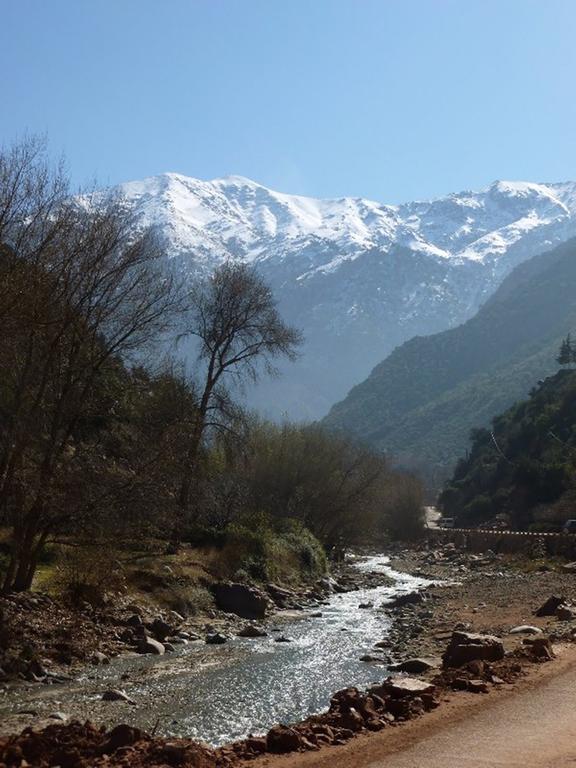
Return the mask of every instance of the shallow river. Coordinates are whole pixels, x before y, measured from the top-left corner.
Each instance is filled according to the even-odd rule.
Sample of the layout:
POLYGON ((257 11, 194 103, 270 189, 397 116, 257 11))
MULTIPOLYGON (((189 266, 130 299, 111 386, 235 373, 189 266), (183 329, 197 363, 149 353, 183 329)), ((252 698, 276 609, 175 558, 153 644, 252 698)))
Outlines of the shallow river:
POLYGON ((207 646, 203 643, 192 643, 176 654, 164 657, 126 657, 113 660, 111 665, 93 670, 70 685, 36 692, 33 697, 19 696, 19 706, 45 699, 46 707, 59 708, 71 714, 87 711, 98 723, 121 719, 149 729, 157 723, 157 733, 196 738, 217 745, 241 738, 250 733, 262 733, 276 722, 293 723, 326 708, 332 693, 349 685, 364 686, 385 676, 386 668, 359 661, 361 655, 374 652, 373 644, 386 637, 392 621, 380 607, 392 596, 424 587, 427 580, 392 571, 384 555, 358 560, 358 567, 368 571, 383 571, 394 578, 394 585, 334 595, 321 607, 322 617, 306 618, 282 625, 282 633, 291 639, 289 643, 274 642, 277 632, 260 639, 235 639, 222 646, 207 646), (134 707, 121 703, 111 705, 100 702, 102 689, 113 686, 123 687, 139 706, 134 707), (373 602, 373 609, 359 609, 359 603, 373 602), (120 683, 122 673, 129 678, 120 683))

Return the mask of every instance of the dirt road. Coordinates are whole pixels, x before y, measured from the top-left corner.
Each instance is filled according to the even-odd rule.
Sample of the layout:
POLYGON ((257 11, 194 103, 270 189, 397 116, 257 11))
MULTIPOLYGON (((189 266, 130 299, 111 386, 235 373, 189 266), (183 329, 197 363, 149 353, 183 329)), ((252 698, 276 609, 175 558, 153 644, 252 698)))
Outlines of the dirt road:
POLYGON ((443 707, 413 724, 372 736, 358 738, 341 748, 329 748, 314 754, 310 753, 270 762, 279 768, 298 768, 306 766, 338 768, 531 768, 576 768, 576 651, 571 647, 558 661, 543 668, 541 673, 515 690, 469 702, 464 705, 443 707))

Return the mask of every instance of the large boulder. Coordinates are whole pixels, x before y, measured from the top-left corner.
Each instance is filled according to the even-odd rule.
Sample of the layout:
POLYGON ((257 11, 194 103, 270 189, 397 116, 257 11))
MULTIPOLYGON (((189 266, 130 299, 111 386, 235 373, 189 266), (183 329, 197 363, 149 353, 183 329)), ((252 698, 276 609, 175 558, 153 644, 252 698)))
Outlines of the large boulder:
POLYGON ((270 603, 267 595, 259 589, 249 585, 238 583, 220 583, 213 586, 213 592, 217 606, 222 610, 229 613, 233 613, 243 618, 250 619, 261 619, 265 618, 270 603))
POLYGON ((460 667, 472 661, 478 660, 487 661, 496 661, 502 659, 505 653, 502 641, 496 636, 455 631, 443 656, 443 663, 445 667, 460 667))

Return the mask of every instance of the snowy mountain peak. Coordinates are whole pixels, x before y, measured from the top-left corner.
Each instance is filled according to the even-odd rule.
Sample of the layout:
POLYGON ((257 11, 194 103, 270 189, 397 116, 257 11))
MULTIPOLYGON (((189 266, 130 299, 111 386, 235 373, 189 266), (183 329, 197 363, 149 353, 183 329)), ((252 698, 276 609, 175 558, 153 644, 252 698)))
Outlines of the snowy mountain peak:
POLYGON ((186 249, 208 267, 212 259, 206 259, 208 250, 217 262, 230 257, 253 261, 273 257, 279 248, 286 252, 320 241, 339 250, 336 262, 333 253, 328 261, 314 259, 310 268, 330 271, 368 249, 390 250, 393 246, 402 246, 436 259, 469 260, 479 262, 498 260, 506 250, 523 239, 528 232, 557 220, 572 220, 576 212, 576 184, 568 182, 557 185, 526 182, 497 181, 482 191, 466 191, 430 201, 419 201, 392 206, 361 198, 320 199, 276 192, 247 178, 235 175, 204 181, 174 173, 161 175, 121 185, 120 190, 133 207, 141 225, 163 228, 172 251, 180 253, 186 249))
POLYGON ((205 181, 174 173, 168 173, 121 185, 118 190, 133 211, 137 227, 152 227, 170 260, 185 275, 205 274, 228 258, 252 262, 274 289, 285 318, 302 328, 307 340, 301 360, 287 368, 282 379, 267 390, 258 390, 256 406, 272 412, 315 418, 322 415, 394 347, 414 335, 424 335, 444 330, 469 318, 516 265, 576 235, 576 182, 546 184, 516 181, 497 181, 482 190, 457 192, 434 200, 388 205, 362 198, 321 199, 277 192, 240 175, 205 181))

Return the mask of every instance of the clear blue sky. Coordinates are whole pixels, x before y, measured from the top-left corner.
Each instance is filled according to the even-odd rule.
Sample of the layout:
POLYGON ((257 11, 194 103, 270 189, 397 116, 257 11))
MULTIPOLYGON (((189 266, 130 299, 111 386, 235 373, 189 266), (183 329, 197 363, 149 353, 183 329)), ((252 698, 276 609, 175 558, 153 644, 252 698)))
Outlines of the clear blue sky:
POLYGON ((65 153, 75 184, 95 178, 102 183, 114 183, 171 170, 205 179, 234 173, 247 176, 278 190, 320 196, 358 195, 391 203, 485 185, 497 178, 540 180, 576 179, 576 0, 0 0, 0 142, 7 143, 25 131, 47 133, 53 154, 65 153))

